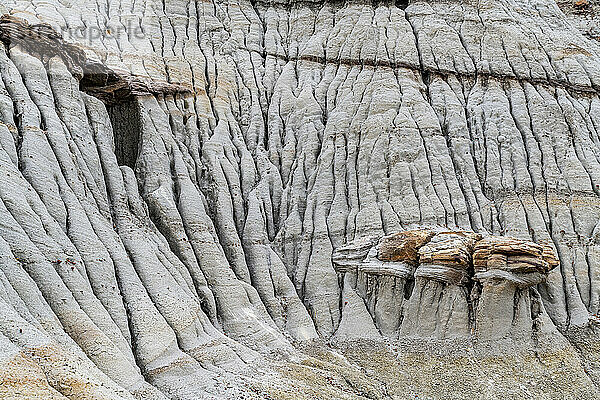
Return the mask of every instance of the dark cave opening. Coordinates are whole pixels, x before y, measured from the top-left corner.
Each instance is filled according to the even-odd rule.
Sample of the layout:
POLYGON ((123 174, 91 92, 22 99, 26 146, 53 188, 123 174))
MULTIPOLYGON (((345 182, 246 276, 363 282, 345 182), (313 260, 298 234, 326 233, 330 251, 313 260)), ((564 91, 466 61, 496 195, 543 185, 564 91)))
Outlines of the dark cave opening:
POLYGON ((395 0, 395 3, 396 7, 401 8, 399 9, 405 10, 409 4, 409 0, 395 0))
POLYGON ((139 135, 141 128, 141 123, 137 101, 134 98, 118 103, 107 105, 107 109, 111 122, 113 130, 116 157, 119 165, 126 165, 134 170, 138 155, 139 135))

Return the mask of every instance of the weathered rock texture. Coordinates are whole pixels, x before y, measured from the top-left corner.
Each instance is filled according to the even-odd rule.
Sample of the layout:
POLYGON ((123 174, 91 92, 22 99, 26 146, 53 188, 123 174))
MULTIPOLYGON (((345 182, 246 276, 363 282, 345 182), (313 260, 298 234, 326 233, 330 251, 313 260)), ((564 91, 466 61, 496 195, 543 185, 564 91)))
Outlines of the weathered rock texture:
POLYGON ((369 2, 365 1, 3 0, 0 6, 0 210, 0 397, 9 399, 396 398, 546 398, 598 398, 600 380, 600 254, 600 47, 581 15, 550 0, 525 0, 369 2))
MULTIPOLYGON (((335 251, 333 258, 336 271, 342 275, 348 290, 360 294, 345 302, 351 315, 343 315, 342 322, 346 324, 337 330, 336 336, 350 336, 355 339, 361 338, 363 332, 353 329, 356 311, 350 301, 366 303, 370 318, 364 317, 363 325, 374 325, 372 330, 395 339, 402 337, 413 337, 447 339, 461 338, 484 342, 515 339, 515 345, 519 345, 541 331, 540 325, 543 313, 547 324, 548 319, 535 286, 546 281, 549 272, 560 264, 551 247, 513 238, 490 236, 485 238, 473 232, 422 229, 403 232, 384 237, 367 254, 363 240, 349 244, 335 251)), ((550 322, 547 329, 556 330, 550 322)))

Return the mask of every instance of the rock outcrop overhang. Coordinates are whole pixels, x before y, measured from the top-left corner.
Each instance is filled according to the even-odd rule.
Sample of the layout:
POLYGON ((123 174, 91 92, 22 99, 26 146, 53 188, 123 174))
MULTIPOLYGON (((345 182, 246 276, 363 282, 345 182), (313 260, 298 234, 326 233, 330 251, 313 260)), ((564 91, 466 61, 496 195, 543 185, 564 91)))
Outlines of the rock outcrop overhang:
POLYGON ((415 2, 406 3, 322 2, 56 1, 5 0, 2 5, 0 60, 0 369, 0 397, 17 398, 319 398, 439 398, 440 387, 451 398, 503 397, 508 398, 598 398, 598 313, 600 305, 599 103, 600 67, 598 44, 581 34, 583 23, 576 14, 564 15, 553 1, 415 2), (342 266, 338 256, 349 242, 368 253, 371 239, 424 226, 441 226, 404 249, 401 233, 388 243, 389 255, 366 262, 356 253, 342 266), (560 260, 558 267, 547 250, 551 246, 560 260), (502 237, 519 238, 504 246, 502 237), (71 35, 81 29, 95 34, 71 35))
POLYGON ((370 330, 394 339, 409 337, 444 339, 462 338, 479 342, 497 341, 504 338, 522 345, 541 332, 540 322, 548 319, 536 288, 559 263, 552 247, 514 238, 495 236, 485 236, 469 231, 453 231, 423 228, 401 232, 383 237, 376 245, 368 246, 369 241, 362 239, 338 248, 333 255, 334 266, 344 279, 344 292, 355 291, 360 297, 345 293, 345 307, 352 311, 346 316, 342 310, 342 329, 338 329, 334 338, 360 339, 368 324, 374 325, 370 330), (370 317, 356 318, 356 309, 361 307, 363 302, 370 317))
POLYGON ((88 59, 84 50, 77 44, 66 42, 60 33, 54 30, 52 26, 46 23, 30 24, 23 19, 6 14, 0 17, 0 40, 8 47, 19 46, 29 53, 39 56, 43 60, 48 60, 54 57, 59 57, 65 64, 71 74, 79 80, 81 90, 100 99, 107 105, 125 102, 138 96, 151 95, 190 95, 193 91, 191 85, 172 84, 132 75, 130 73, 111 69, 101 62, 88 59))

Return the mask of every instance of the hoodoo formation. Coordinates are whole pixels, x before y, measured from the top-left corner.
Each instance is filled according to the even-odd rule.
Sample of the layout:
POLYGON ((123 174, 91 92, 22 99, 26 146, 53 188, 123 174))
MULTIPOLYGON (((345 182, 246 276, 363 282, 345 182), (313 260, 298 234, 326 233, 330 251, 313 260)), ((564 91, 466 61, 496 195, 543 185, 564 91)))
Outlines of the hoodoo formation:
POLYGON ((2 0, 0 7, 0 400, 378 399, 600 399, 600 21, 595 0, 409 0, 405 1, 335 0, 2 0))

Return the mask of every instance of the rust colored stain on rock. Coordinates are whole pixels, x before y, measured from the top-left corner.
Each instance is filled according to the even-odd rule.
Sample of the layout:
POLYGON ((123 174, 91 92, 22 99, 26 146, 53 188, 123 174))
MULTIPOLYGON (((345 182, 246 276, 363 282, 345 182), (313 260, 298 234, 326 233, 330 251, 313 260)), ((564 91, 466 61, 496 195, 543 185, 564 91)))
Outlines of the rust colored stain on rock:
POLYGON ((404 262, 414 264, 418 262, 418 249, 429 242, 436 232, 426 229, 419 230, 410 230, 401 232, 385 237, 381 240, 377 257, 380 261, 387 261, 404 262))

